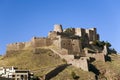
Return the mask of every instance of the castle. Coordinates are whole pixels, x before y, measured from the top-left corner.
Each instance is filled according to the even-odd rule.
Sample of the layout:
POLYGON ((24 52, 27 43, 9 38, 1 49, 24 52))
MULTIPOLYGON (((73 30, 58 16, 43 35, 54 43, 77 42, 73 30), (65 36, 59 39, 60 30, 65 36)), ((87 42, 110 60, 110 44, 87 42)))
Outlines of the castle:
POLYGON ((92 45, 93 42, 98 40, 99 42, 99 34, 97 34, 97 32, 96 28, 85 29, 83 28, 73 28, 63 29, 62 26, 63 25, 57 24, 54 25, 54 30, 49 32, 48 35, 48 37, 34 37, 28 42, 24 42, 9 44, 7 46, 7 51, 9 51, 24 50, 24 49, 29 47, 34 48, 43 47, 54 46, 55 48, 50 47, 50 48, 53 52, 57 54, 62 58, 66 60, 68 64, 72 64, 74 66, 82 69, 86 71, 90 70, 88 68, 89 63, 87 62, 91 59, 89 58, 94 58, 96 60, 101 61, 105 61, 105 58, 104 58, 107 53, 107 49, 105 45, 104 48, 105 49, 101 49, 96 47, 92 45))

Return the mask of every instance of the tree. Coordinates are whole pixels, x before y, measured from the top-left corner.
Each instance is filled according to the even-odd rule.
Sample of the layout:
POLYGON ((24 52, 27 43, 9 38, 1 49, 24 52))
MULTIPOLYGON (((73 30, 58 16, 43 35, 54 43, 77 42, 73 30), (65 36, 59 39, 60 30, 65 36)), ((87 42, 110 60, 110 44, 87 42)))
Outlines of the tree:
POLYGON ((103 49, 106 44, 107 48, 111 47, 111 45, 108 41, 104 42, 106 41, 102 41, 96 40, 97 41, 93 41, 93 45, 95 45, 102 48, 103 49))
POLYGON ((108 48, 111 47, 111 44, 107 41, 106 40, 105 44, 108 48))

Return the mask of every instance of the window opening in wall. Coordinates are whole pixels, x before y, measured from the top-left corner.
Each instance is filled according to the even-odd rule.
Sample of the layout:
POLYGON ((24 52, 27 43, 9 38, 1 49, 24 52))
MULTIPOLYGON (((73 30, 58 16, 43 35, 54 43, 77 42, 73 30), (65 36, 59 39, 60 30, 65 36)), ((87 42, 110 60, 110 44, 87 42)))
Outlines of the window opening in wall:
POLYGON ((12 75, 12 77, 15 77, 15 75, 12 75))
POLYGON ((74 59, 80 59, 80 56, 78 55, 74 55, 74 59))

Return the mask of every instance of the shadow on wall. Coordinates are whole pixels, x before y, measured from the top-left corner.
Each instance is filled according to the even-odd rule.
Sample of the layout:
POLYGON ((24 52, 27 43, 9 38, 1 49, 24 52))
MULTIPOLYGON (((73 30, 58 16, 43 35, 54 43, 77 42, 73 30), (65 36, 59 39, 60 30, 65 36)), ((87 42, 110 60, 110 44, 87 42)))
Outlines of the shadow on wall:
POLYGON ((65 69, 67 67, 71 65, 68 64, 65 64, 61 65, 57 67, 53 70, 47 74, 46 73, 45 80, 49 80, 54 77, 59 73, 65 69))
POLYGON ((96 59, 92 57, 90 57, 90 62, 89 60, 90 63, 95 61, 96 59))
POLYGON ((89 64, 89 71, 93 72, 94 74, 99 75, 100 73, 98 69, 92 64, 89 64))

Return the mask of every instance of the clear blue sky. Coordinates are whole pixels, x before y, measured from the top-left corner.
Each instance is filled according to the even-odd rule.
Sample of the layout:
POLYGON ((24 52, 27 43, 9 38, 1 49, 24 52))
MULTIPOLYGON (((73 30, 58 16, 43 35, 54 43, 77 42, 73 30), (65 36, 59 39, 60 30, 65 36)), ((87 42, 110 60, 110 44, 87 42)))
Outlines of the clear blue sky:
POLYGON ((100 35, 100 39, 105 41, 109 41, 112 45, 112 47, 116 49, 118 51, 120 51, 120 36, 119 38, 120 32, 120 0, 0 0, 0 54, 4 54, 5 53, 6 45, 10 43, 19 42, 29 41, 33 36, 47 36, 48 32, 52 30, 54 24, 62 24, 64 28, 71 27, 81 27, 85 28, 96 27, 100 35))

